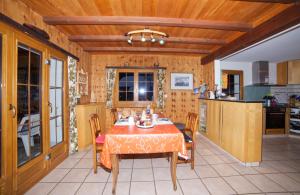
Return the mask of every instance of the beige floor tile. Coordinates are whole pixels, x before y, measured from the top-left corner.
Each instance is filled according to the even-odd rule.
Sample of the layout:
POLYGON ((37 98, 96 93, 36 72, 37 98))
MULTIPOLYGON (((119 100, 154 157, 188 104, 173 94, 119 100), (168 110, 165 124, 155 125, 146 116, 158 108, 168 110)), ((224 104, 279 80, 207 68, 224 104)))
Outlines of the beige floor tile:
POLYGON ((25 193, 25 195, 45 195, 49 193, 55 186, 58 183, 37 183, 37 184, 33 186, 30 190, 25 193))
POLYGON ((130 195, 154 195, 156 194, 155 189, 154 182, 131 182, 130 195))
POLYGON ((182 195, 182 193, 180 187, 177 182, 177 189, 175 192, 173 189, 173 185, 172 181, 156 181, 155 184, 157 195, 182 195))
POLYGON ((209 164, 222 164, 225 162, 216 155, 211 155, 209 156, 203 156, 204 160, 209 164))
POLYGON ((84 150, 84 151, 75 152, 75 153, 69 155, 69 158, 83 158, 89 151, 88 150, 84 150))
POLYGON ((215 177, 219 177, 218 173, 209 165, 205 165, 203 166, 195 166, 195 170, 197 174, 200 178, 215 177))
MULTIPOLYGON (((127 182, 131 181, 131 179, 132 169, 120 169, 119 171, 118 180, 116 181, 121 182, 127 182)), ((112 175, 111 173, 108 181, 111 182, 112 182, 112 175)))
POLYGON ((102 194, 103 191, 105 186, 105 183, 83 183, 80 187, 77 193, 75 194, 78 195, 95 195, 100 194, 98 195, 102 194))
POLYGON ((207 165, 208 164, 204 159, 203 157, 197 154, 195 156, 195 165, 207 165))
POLYGON ((211 150, 207 149, 203 149, 199 148, 199 150, 197 147, 197 150, 198 154, 202 156, 209 155, 214 155, 214 154, 211 150))
POLYGON ((280 192, 282 193, 266 193, 266 195, 293 195, 293 193, 286 193, 280 192))
POLYGON ((70 170, 71 169, 55 169, 51 171, 48 175, 43 178, 40 182, 60 182, 63 178, 70 170))
POLYGON ((77 191, 81 184, 82 183, 60 183, 51 191, 50 195, 74 195, 76 191, 77 191))
POLYGON ((78 163, 80 159, 73 159, 68 157, 68 158, 58 165, 57 168, 72 168, 78 163))
POLYGON ((151 168, 152 166, 151 159, 134 159, 133 166, 133 168, 151 168))
POLYGON ((257 167, 253 167, 254 169, 260 173, 266 174, 269 173, 278 173, 279 171, 277 170, 269 164, 268 165, 268 161, 266 162, 259 163, 261 164, 257 167))
POLYGON ((200 195, 198 194, 205 195, 209 195, 209 193, 205 186, 204 185, 201 181, 200 179, 192 179, 190 180, 179 180, 180 185, 182 190, 184 194, 189 195, 200 195))
POLYGON ((153 178, 153 173, 152 168, 149 168, 145 169, 133 169, 132 176, 131 182, 132 181, 151 181, 155 180, 153 178))
MULTIPOLYGON (((118 182, 116 188, 116 195, 129 195, 130 183, 131 182, 118 182)), ((112 195, 112 183, 107 183, 104 190, 102 195, 112 195)))
POLYGON ((73 169, 63 178, 62 182, 83 182, 90 171, 90 169, 73 169))
POLYGON ((222 176, 228 176, 239 175, 239 173, 228 164, 218 164, 216 165, 210 165, 222 176))
POLYGON ((81 159, 75 166, 74 168, 89 168, 89 169, 93 168, 93 159, 81 159))
POLYGON ((287 173, 285 174, 292 178, 298 182, 300 182, 300 173, 287 173))
POLYGON ((258 173, 253 167, 249 167, 242 165, 238 163, 234 163, 229 165, 233 166, 232 167, 242 175, 251 174, 258 174, 258 173))
POLYGON ((205 185, 211 194, 217 195, 221 195, 236 194, 236 192, 221 178, 206 178, 202 180, 205 185))
POLYGON ((98 168, 97 173, 95 174, 93 169, 91 169, 89 173, 84 182, 107 182, 110 174, 110 172, 108 172, 105 170, 101 168, 98 168))
POLYGON ((170 167, 170 161, 167 160, 167 158, 153 158, 152 161, 152 166, 155 167, 161 168, 164 167, 170 167))
POLYGON ((260 190, 247 180, 242 176, 232 176, 230 177, 226 177, 222 178, 225 179, 228 184, 238 193, 240 194, 251 193, 257 193, 261 192, 260 190))
POLYGON ((218 157, 226 163, 233 163, 237 162, 237 160, 227 155, 218 155, 218 157))
POLYGON ((284 192, 285 190, 276 183, 272 181, 272 180, 267 177, 263 175, 247 175, 243 177, 245 177, 257 187, 262 191, 265 192, 284 192))
POLYGON ((188 167, 177 167, 176 174, 177 178, 180 179, 191 179, 198 178, 198 177, 194 170, 191 169, 189 165, 188 167))
POLYGON ((154 176, 154 177, 156 181, 163 180, 171 180, 171 177, 170 168, 153 168, 154 176))
POLYGON ((268 161, 267 164, 268 164, 281 172, 297 172, 297 169, 294 168, 288 165, 287 161, 268 161))
POLYGON ((121 161, 120 159, 119 166, 121 168, 132 168, 133 166, 133 159, 122 159, 121 161))
POLYGON ((93 152, 91 151, 87 152, 83 157, 83 158, 88 159, 92 159, 93 157, 93 152))
POLYGON ((275 182, 282 186, 282 187, 288 191, 294 192, 299 191, 300 191, 300 183, 289 177, 283 174, 266 174, 267 177, 271 179, 275 182))

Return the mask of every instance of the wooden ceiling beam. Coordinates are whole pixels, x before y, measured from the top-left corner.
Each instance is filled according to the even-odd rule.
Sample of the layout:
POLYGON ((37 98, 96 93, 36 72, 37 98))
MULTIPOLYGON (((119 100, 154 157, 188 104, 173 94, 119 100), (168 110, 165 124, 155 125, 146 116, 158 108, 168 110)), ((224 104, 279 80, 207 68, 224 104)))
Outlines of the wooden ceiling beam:
POLYGON ((207 20, 202 20, 179 18, 174 18, 152 17, 148 17, 126 16, 46 16, 42 18, 46 24, 53 25, 131 25, 154 26, 180 27, 189 28, 194 28, 213 29, 235 31, 239 31, 243 32, 248 31, 252 29, 252 25, 247 23, 241 22, 229 21, 207 20))
POLYGON ((296 3, 300 1, 298 0, 231 0, 234 1, 238 1, 247 2, 251 2, 266 3, 272 3, 287 4, 296 3))
POLYGON ((193 49, 174 48, 162 48, 144 47, 84 47, 83 50, 87 52, 153 52, 172 53, 180 53, 199 54, 209 54, 210 52, 209 50, 193 49))
POLYGON ((241 36, 227 44, 201 59, 201 65, 207 64, 215 59, 219 59, 223 58, 240 50, 248 47, 269 37, 278 33, 294 26, 300 23, 300 5, 293 5, 282 12, 263 23, 258 26, 257 27, 241 36))
MULTIPOLYGON (((69 35, 69 40, 75 42, 124 42, 128 41, 126 36, 116 35, 71 35, 70 37, 69 35)), ((173 43, 192 44, 211 45, 223 45, 227 43, 225 40, 219 39, 199 38, 179 37, 169 37, 165 40, 168 42, 173 43)), ((141 40, 137 37, 134 37, 132 42, 139 41, 141 40)))

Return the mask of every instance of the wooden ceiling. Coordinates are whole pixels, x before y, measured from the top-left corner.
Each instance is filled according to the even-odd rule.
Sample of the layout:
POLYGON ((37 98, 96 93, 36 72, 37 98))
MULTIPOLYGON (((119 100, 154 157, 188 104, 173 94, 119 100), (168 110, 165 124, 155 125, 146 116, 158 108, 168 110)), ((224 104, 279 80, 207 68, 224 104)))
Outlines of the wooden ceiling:
POLYGON ((21 0, 27 5, 44 17, 44 21, 48 24, 55 25, 62 31, 68 35, 70 40, 78 43, 87 51, 92 53, 113 52, 141 52, 179 53, 203 55, 210 55, 231 43, 234 40, 251 31, 261 24, 267 21, 289 8, 298 3, 292 0, 185 0, 76 0, 21 0), (145 43, 135 40, 133 45, 129 45, 126 41, 124 34, 132 30, 143 29, 146 27, 154 30, 163 31, 169 35, 165 45, 161 46, 157 43, 145 43))

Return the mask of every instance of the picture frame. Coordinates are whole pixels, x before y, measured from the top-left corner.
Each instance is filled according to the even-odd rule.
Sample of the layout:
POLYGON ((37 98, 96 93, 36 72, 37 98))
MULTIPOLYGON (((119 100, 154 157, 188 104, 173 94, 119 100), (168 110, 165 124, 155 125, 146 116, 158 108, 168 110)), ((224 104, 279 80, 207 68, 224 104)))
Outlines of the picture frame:
POLYGON ((171 73, 171 89, 174 90, 193 90, 193 74, 191 73, 171 73))

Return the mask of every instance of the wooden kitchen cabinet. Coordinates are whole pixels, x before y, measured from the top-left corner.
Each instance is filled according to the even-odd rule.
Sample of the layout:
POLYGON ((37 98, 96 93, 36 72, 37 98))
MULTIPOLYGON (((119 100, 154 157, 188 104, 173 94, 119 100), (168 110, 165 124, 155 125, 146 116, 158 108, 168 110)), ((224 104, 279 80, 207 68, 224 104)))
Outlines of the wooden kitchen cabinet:
POLYGON ((288 64, 288 84, 300 84, 300 60, 292 60, 294 61, 289 61, 288 64))
POLYGON ((280 85, 287 85, 288 81, 288 62, 286 61, 284 62, 278 63, 277 66, 277 84, 280 85))
POLYGON ((76 118, 78 134, 78 150, 83 150, 87 148, 91 143, 92 145, 92 139, 90 126, 89 121, 91 115, 95 113, 99 115, 101 130, 105 132, 106 110, 106 104, 104 103, 89 103, 91 104, 87 104, 77 105, 75 108, 76 114, 76 118))
POLYGON ((262 122, 263 124, 262 115, 263 111, 262 107, 262 103, 249 102, 241 101, 230 101, 218 100, 202 99, 207 105, 207 112, 206 116, 207 126, 207 130, 204 134, 207 138, 238 159, 242 162, 246 164, 250 163, 256 163, 261 161, 262 133, 262 122))
POLYGON ((215 143, 219 145, 219 132, 220 124, 221 104, 222 103, 218 102, 207 101, 207 135, 211 141, 212 140, 215 143))
POLYGON ((277 84, 279 85, 296 84, 300 84, 300 60, 291 60, 293 61, 288 61, 282 62, 277 64, 277 84))

